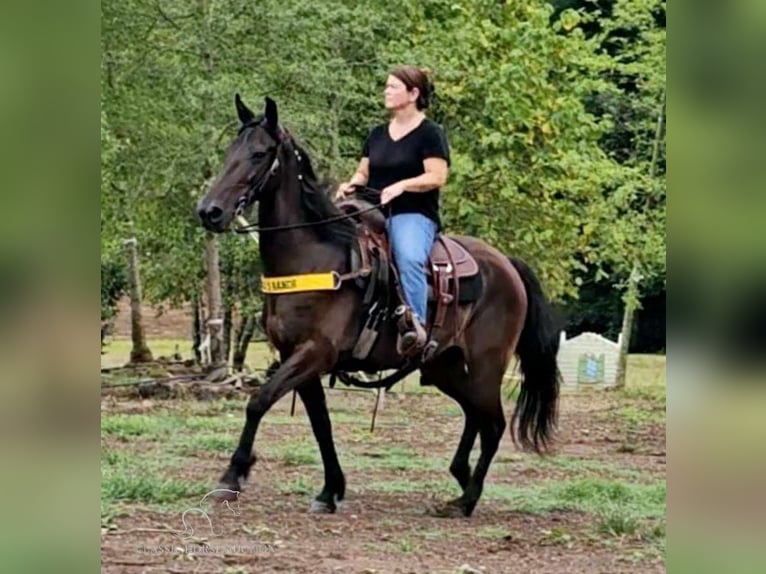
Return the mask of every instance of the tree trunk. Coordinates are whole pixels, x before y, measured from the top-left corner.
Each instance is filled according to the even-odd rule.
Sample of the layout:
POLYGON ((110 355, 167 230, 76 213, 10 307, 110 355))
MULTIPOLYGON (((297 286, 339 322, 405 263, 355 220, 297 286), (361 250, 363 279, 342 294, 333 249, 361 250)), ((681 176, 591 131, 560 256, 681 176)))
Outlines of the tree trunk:
POLYGON ((207 288, 208 308, 207 328, 210 336, 210 347, 211 367, 216 367, 225 363, 223 352, 223 325, 221 295, 221 284, 219 264, 219 255, 217 239, 215 235, 207 232, 206 237, 207 288))
POLYGON ((652 156, 650 164, 650 173, 651 177, 655 177, 658 162, 660 146, 664 127, 666 96, 666 89, 663 90, 661 103, 658 116, 657 123, 653 145, 652 156))
POLYGON ((224 361, 228 362, 231 354, 231 342, 232 320, 232 306, 226 301, 223 308, 223 333, 222 340, 223 350, 222 354, 224 361))
MULTIPOLYGON (((210 336, 210 346, 211 370, 225 365, 223 342, 223 325, 219 250, 216 236, 211 233, 206 233, 207 295, 208 309, 207 322, 207 331, 210 336)), ((210 49, 209 0, 197 0, 197 14, 199 30, 199 55, 205 67, 204 80, 199 91, 201 116, 205 126, 204 139, 208 145, 214 145, 214 137, 212 128, 214 115, 212 108, 213 98, 212 87, 214 80, 214 70, 212 54, 210 49)), ((209 159, 206 155, 201 165, 202 179, 206 186, 212 176, 212 166, 209 159)))
MULTIPOLYGON (((626 379, 627 356, 629 351, 634 315, 639 303, 639 284, 641 277, 638 265, 633 265, 624 299, 625 304, 621 335, 617 370, 615 383, 618 388, 624 387, 626 379)), ((661 101, 659 108, 650 164, 649 168, 651 178, 656 177, 656 172, 662 135, 664 127, 666 96, 666 90, 663 90, 661 101)))
POLYGON ((627 361, 632 331, 633 320, 636 309, 638 305, 638 299, 639 291, 638 286, 640 279, 637 267, 633 266, 625 297, 625 305, 620 340, 620 345, 615 384, 617 388, 622 388, 625 386, 627 361))
POLYGON ((256 318, 254 314, 250 314, 242 317, 241 326, 237 334, 236 346, 234 351, 233 360, 233 369, 236 371, 242 371, 244 367, 248 347, 254 333, 256 325, 256 318))
POLYGON ((199 347, 202 342, 201 306, 200 298, 198 291, 195 290, 192 300, 193 310, 193 331, 192 335, 193 341, 193 350, 192 348, 193 355, 197 364, 201 364, 202 359, 199 347))
POLYGON ((137 248, 137 239, 133 237, 124 242, 127 251, 129 264, 129 283, 131 306, 131 327, 132 347, 130 355, 130 363, 140 363, 151 362, 153 358, 152 354, 146 343, 142 317, 141 303, 142 299, 137 248))

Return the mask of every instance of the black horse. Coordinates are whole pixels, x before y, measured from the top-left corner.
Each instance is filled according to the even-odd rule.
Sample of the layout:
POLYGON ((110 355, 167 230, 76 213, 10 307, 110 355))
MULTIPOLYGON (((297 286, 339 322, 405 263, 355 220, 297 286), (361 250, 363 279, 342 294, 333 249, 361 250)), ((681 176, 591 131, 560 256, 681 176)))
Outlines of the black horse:
MULTIPOLYGON (((511 424, 511 436, 526 449, 542 452, 548 447, 556 418, 559 378, 556 360, 559 334, 537 278, 523 262, 509 258, 477 238, 458 237, 459 242, 472 254, 479 266, 484 288, 477 302, 461 306, 454 319, 463 327, 446 348, 420 367, 422 383, 432 385, 458 402, 464 411, 466 425, 449 470, 463 489, 463 495, 444 506, 443 513, 469 516, 480 498, 485 478, 506 426, 500 394, 502 380, 514 352, 519 356, 523 380, 511 424), (473 472, 468 459, 478 434, 482 451, 473 472)), ((356 235, 354 224, 339 218, 341 213, 318 183, 306 153, 280 125, 276 103, 267 97, 264 114, 256 116, 237 96, 235 102, 241 126, 238 135, 229 146, 222 173, 198 204, 198 214, 205 228, 218 233, 228 231, 238 211, 258 201, 259 226, 281 228, 262 233, 259 245, 265 275, 274 277, 332 271, 342 274, 348 270, 349 250, 356 235)), ((279 399, 295 388, 304 404, 323 458, 325 485, 312 505, 312 511, 333 512, 345 493, 345 479, 338 460, 320 376, 351 366, 348 358, 358 336, 363 293, 349 281, 338 290, 267 295, 265 299, 265 328, 270 341, 280 353, 281 365, 263 386, 254 392, 246 407, 246 420, 239 443, 221 480, 221 488, 238 491, 255 463, 254 440, 261 419, 279 399)), ((404 361, 395 351, 396 331, 393 325, 385 327, 365 366, 365 370, 399 369, 404 361)))

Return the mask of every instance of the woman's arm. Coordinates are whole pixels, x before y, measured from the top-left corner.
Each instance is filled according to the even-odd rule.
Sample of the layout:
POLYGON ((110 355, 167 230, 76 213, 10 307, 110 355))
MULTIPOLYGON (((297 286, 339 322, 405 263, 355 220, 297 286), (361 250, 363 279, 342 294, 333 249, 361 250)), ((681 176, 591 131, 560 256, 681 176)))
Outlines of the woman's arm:
POLYGON ((348 183, 351 185, 356 185, 363 186, 368 184, 369 178, 369 157, 363 157, 360 162, 355 172, 351 178, 348 183))
POLYGON ((357 169, 348 182, 341 183, 338 188, 336 195, 336 199, 342 199, 354 192, 354 186, 366 186, 369 180, 369 157, 363 157, 358 165, 357 169))
POLYGON ((370 158, 366 157, 363 157, 351 178, 348 182, 352 185, 367 185, 367 182, 370 181, 370 158))
POLYGON ((449 169, 446 160, 439 158, 428 158, 424 160, 424 173, 419 176, 397 182, 405 191, 412 192, 422 192, 443 187, 447 181, 449 169))
POLYGON ((439 188, 446 184, 448 173, 448 166, 447 161, 441 158, 429 158, 424 160, 424 165, 425 173, 414 178, 402 180, 391 185, 382 190, 381 199, 381 203, 386 204, 396 197, 405 192, 413 192, 417 193, 439 188))

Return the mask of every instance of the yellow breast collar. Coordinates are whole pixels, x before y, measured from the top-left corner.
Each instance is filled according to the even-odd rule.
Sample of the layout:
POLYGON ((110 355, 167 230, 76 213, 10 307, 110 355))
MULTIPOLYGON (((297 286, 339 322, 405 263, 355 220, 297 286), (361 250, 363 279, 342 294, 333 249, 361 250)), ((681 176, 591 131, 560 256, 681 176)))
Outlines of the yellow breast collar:
POLYGON ((342 284, 343 278, 335 271, 328 272, 275 277, 262 277, 262 292, 268 294, 280 294, 327 290, 338 290, 342 284))

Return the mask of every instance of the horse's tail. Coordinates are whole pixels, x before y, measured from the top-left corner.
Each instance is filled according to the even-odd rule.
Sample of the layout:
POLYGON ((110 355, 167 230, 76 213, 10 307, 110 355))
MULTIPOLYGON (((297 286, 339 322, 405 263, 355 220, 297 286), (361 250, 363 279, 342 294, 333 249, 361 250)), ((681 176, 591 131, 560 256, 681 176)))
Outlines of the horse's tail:
POLYGON ((522 260, 510 257, 509 260, 519 273, 525 287, 528 303, 524 326, 516 350, 520 362, 522 377, 521 387, 512 419, 510 428, 512 438, 515 444, 520 443, 525 450, 533 450, 538 453, 546 451, 550 445, 557 420, 557 404, 559 392, 560 376, 557 363, 560 331, 551 305, 545 297, 541 284, 531 269, 522 260))

